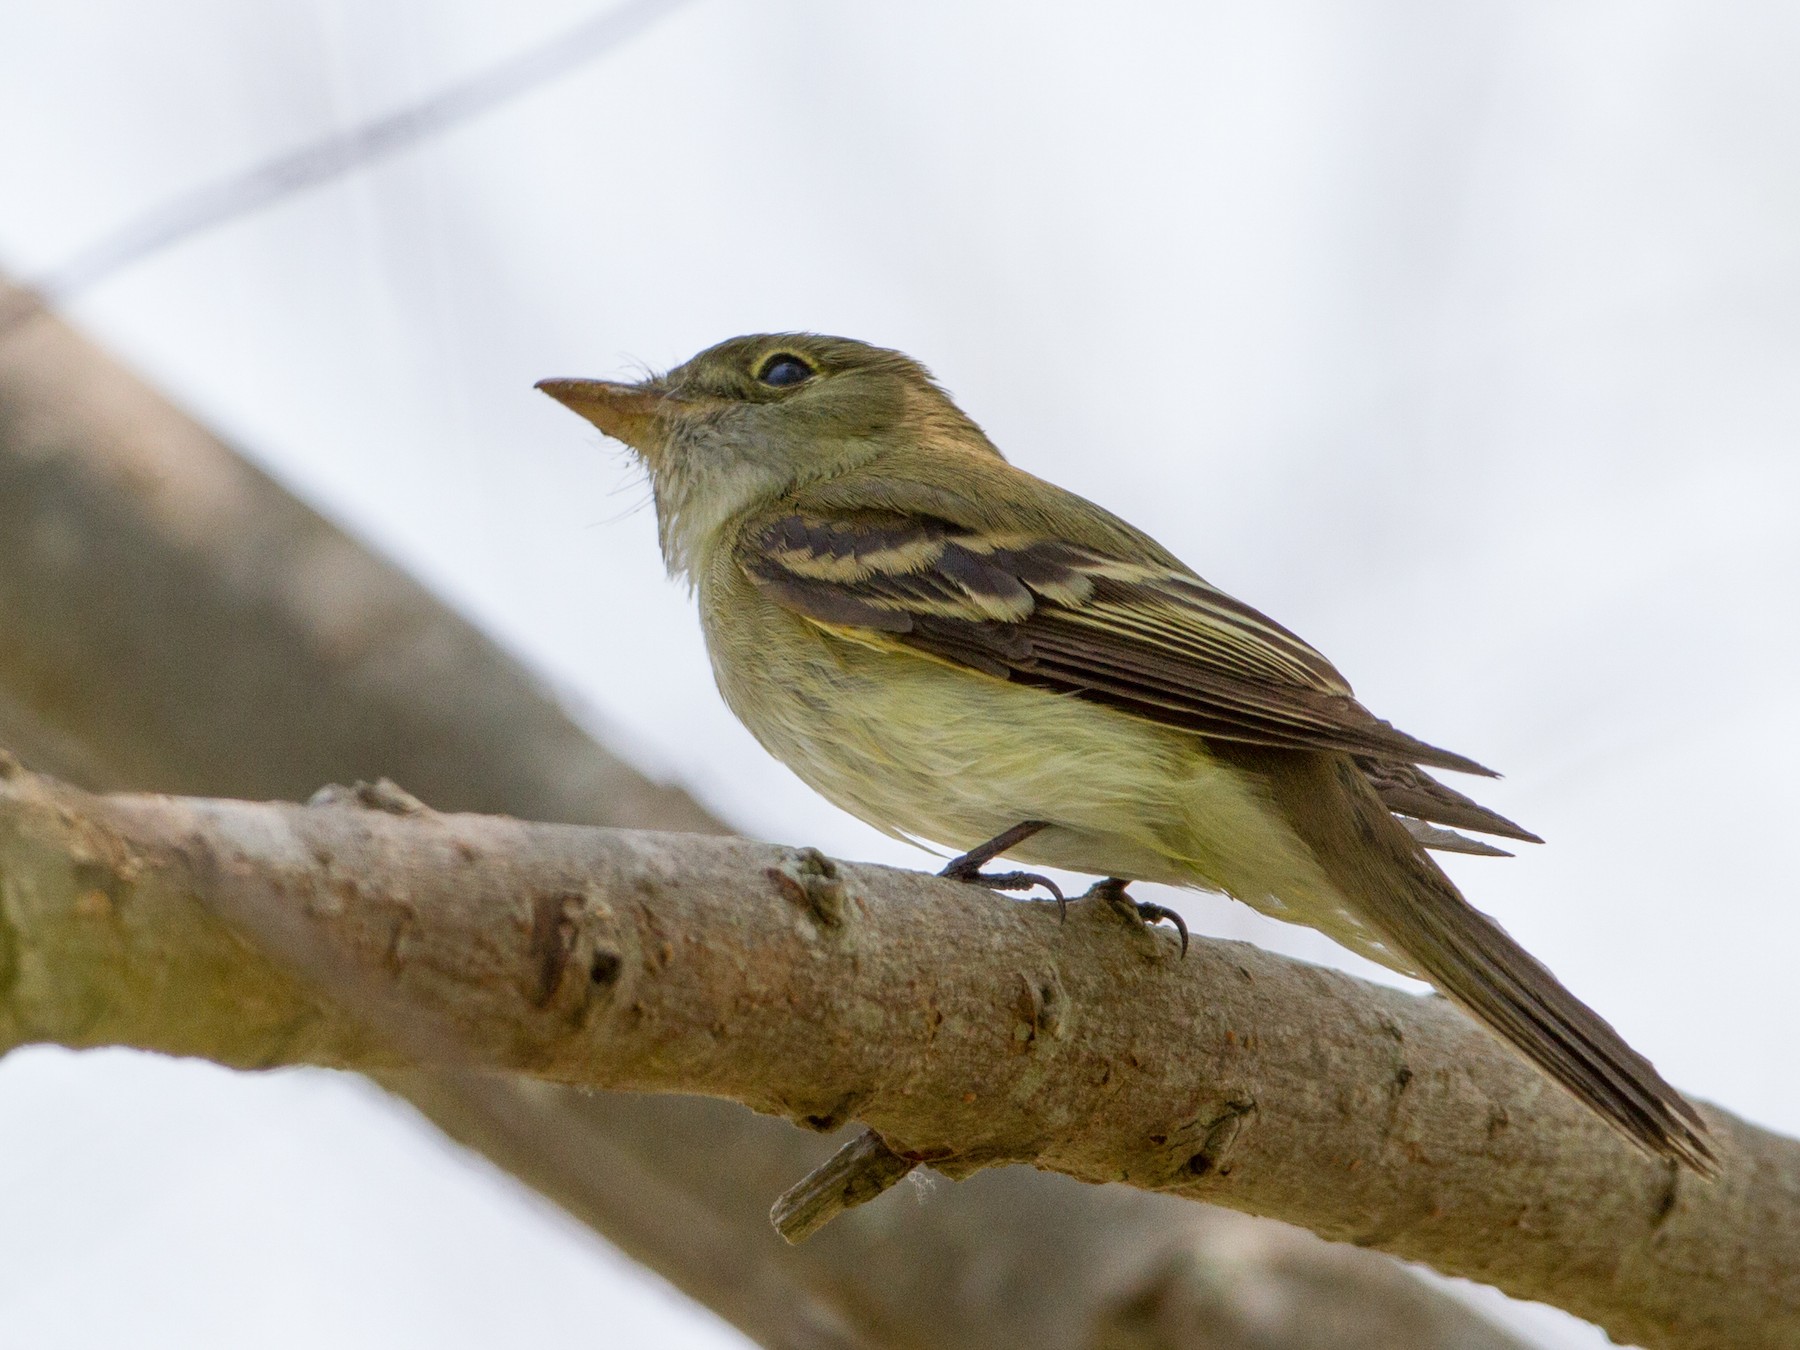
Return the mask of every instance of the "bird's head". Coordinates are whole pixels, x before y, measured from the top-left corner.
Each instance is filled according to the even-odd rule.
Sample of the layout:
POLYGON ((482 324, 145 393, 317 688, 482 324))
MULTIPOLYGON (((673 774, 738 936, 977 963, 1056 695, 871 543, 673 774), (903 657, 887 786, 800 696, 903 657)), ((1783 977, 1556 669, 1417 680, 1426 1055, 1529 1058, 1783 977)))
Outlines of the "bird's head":
POLYGON ((900 353, 846 338, 791 333, 737 337, 718 344, 663 374, 633 384, 583 379, 546 379, 536 386, 633 450, 650 472, 664 554, 673 573, 687 571, 708 542, 747 512, 777 500, 801 484, 835 476, 871 464, 892 451, 925 445, 953 453, 998 454, 919 363, 900 353))

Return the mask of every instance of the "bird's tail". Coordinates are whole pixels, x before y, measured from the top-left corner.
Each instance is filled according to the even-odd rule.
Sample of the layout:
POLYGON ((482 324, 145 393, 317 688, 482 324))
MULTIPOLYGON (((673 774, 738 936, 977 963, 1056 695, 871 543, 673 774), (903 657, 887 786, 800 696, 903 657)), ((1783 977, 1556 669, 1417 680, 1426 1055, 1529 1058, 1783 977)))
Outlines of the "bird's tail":
POLYGON ((1606 1021, 1582 1003, 1495 922, 1471 906, 1384 805, 1355 763, 1346 756, 1317 754, 1272 777, 1270 786, 1289 820, 1340 889, 1375 930, 1437 988, 1542 1069, 1625 1136, 1653 1155, 1678 1161, 1701 1175, 1716 1176, 1718 1165, 1699 1114, 1606 1021))

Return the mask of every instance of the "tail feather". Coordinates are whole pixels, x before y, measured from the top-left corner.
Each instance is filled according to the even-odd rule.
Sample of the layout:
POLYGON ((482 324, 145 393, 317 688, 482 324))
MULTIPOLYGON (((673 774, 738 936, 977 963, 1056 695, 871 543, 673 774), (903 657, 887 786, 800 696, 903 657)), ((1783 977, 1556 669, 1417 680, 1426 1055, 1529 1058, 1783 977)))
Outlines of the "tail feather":
POLYGON ((1517 1049, 1642 1149, 1711 1177, 1719 1169, 1702 1120, 1689 1103, 1603 1019, 1577 999, 1491 919, 1471 906, 1389 810, 1353 760, 1337 754, 1295 757, 1269 777, 1268 783, 1292 824, 1369 924, 1442 992, 1517 1049))
POLYGON ((1396 818, 1414 839, 1424 848, 1437 851, 1457 852, 1475 856, 1500 857, 1514 856, 1508 851, 1449 829, 1434 825, 1410 816, 1397 815, 1396 818))

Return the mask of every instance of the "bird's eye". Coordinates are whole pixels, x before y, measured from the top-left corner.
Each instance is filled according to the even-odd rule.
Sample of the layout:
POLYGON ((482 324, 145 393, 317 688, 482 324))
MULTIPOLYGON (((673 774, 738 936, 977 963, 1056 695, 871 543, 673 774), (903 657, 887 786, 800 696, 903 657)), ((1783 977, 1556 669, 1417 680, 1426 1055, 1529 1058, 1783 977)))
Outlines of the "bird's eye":
POLYGON ((815 373, 801 358, 785 353, 778 353, 765 360, 756 378, 762 383, 774 387, 788 387, 804 382, 815 373))

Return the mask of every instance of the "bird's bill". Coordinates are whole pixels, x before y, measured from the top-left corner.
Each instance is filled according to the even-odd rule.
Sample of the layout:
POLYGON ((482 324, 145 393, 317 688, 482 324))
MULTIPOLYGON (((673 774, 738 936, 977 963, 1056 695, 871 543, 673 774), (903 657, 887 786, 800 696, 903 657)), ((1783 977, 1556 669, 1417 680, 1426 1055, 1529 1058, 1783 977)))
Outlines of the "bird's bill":
POLYGON ((586 379, 546 379, 537 382, 536 387, 589 421, 604 433, 643 453, 652 451, 661 439, 665 395, 636 385, 586 379))

